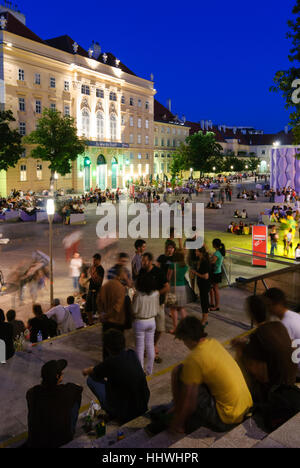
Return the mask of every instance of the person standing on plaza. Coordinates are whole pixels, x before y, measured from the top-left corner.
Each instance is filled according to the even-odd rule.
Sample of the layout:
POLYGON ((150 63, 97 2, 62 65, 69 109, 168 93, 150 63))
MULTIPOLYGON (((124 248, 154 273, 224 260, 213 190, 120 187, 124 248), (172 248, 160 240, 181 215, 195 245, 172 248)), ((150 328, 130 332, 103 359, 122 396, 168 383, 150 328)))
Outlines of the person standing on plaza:
POLYGON ((132 307, 133 313, 133 327, 135 338, 136 348, 136 352, 143 368, 144 368, 144 354, 146 350, 147 364, 145 370, 147 376, 152 374, 155 355, 154 338, 156 326, 155 318, 159 312, 159 293, 156 289, 156 283, 153 277, 139 276, 136 283, 136 293, 133 299, 132 307))
POLYGON ((73 283, 73 288, 76 293, 79 289, 79 281, 81 270, 83 263, 82 259, 79 253, 75 252, 73 255, 73 257, 70 262, 70 275, 72 279, 73 283))
POLYGON ((210 311, 219 311, 220 297, 219 289, 219 285, 222 281, 222 267, 224 258, 226 252, 224 244, 222 243, 220 239, 214 239, 212 244, 215 249, 215 251, 211 259, 211 262, 213 266, 212 282, 211 297, 211 305, 210 311))
MULTIPOLYGON (((126 317, 125 311, 126 303, 125 305, 126 288, 123 283, 125 275, 124 268, 120 265, 116 265, 114 277, 106 282, 101 288, 98 294, 97 301, 97 306, 103 329, 103 333, 110 329, 116 329, 124 333, 126 317)), ((107 350, 103 349, 103 358, 107 357, 107 350)))
POLYGON ((170 287, 165 274, 164 271, 153 264, 153 255, 149 252, 145 252, 142 257, 142 269, 140 270, 139 277, 145 275, 145 281, 151 278, 153 278, 155 282, 155 289, 158 290, 160 295, 159 300, 160 305, 159 312, 156 316, 156 327, 154 339, 156 357, 155 355, 155 362, 159 364, 162 362, 162 358, 159 356, 158 347, 158 343, 161 336, 164 331, 165 333, 165 303, 166 295, 170 288, 170 287))
POLYGON ((132 277, 133 281, 135 281, 142 267, 142 254, 144 253, 146 246, 146 242, 142 239, 137 239, 134 245, 136 253, 135 254, 132 260, 132 277))
POLYGON ((130 272, 127 267, 127 264, 129 259, 129 255, 125 252, 122 252, 118 254, 118 256, 117 263, 112 267, 108 270, 107 277, 108 280, 115 278, 118 267, 122 267, 122 282, 127 288, 131 288, 132 286, 132 281, 131 277, 130 272))
POLYGON ((181 249, 181 251, 177 251, 173 258, 174 262, 170 265, 167 278, 169 282, 171 287, 171 291, 176 297, 176 305, 170 305, 170 312, 172 317, 173 325, 173 329, 169 332, 173 335, 175 331, 178 323, 178 313, 180 313, 182 319, 186 317, 185 307, 187 303, 186 285, 186 281, 185 276, 188 271, 188 267, 185 262, 184 253, 181 249))
POLYGON ((274 256, 275 250, 277 254, 277 247, 278 241, 279 235, 278 237, 277 231, 275 226, 272 226, 271 229, 270 234, 271 246, 270 255, 273 256, 274 256))
POLYGON ((208 324, 209 304, 209 294, 211 285, 210 280, 210 274, 211 270, 209 254, 204 246, 196 250, 196 254, 198 259, 197 269, 192 272, 196 275, 199 292, 202 311, 202 324, 205 328, 208 324))
POLYGON ((104 270, 101 264, 101 255, 97 253, 93 257, 93 263, 90 269, 89 274, 90 278, 89 283, 89 287, 86 304, 86 312, 88 316, 88 321, 89 325, 93 325, 93 315, 96 315, 97 311, 97 303, 96 305, 97 296, 101 288, 103 282, 104 274, 104 270))

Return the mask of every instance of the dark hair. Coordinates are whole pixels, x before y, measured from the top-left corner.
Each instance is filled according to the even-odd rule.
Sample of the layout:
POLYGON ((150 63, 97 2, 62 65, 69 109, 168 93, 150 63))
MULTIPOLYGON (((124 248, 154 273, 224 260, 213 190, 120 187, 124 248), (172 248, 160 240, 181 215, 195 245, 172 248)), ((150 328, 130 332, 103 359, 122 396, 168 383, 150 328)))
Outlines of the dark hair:
POLYGON ((137 239, 135 242, 134 246, 136 250, 140 248, 145 244, 147 243, 142 239, 137 239))
POLYGON ((264 293, 264 297, 266 297, 271 303, 272 304, 279 304, 285 306, 283 307, 287 307, 287 300, 286 296, 284 292, 278 288, 270 288, 264 293))
POLYGON ((0 323, 5 321, 5 317, 4 312, 1 308, 0 310, 0 323))
POLYGON ((139 275, 136 282, 136 289, 141 292, 150 295, 153 291, 157 290, 157 285, 155 280, 152 276, 148 277, 148 275, 139 275))
POLYGON ((69 296, 67 299, 67 304, 72 305, 70 304, 74 304, 74 296, 69 296))
POLYGON ((125 338, 123 334, 120 330, 112 329, 108 329, 103 335, 103 348, 107 350, 110 354, 114 355, 118 355, 119 353, 125 349, 125 338))
POLYGON ((224 258, 226 254, 226 252, 225 246, 220 239, 216 238, 215 238, 212 243, 213 247, 220 251, 220 252, 224 258))
POLYGON ((268 320, 268 316, 267 303, 266 299, 264 296, 256 295, 252 295, 248 297, 247 297, 246 301, 247 311, 251 318, 258 324, 262 323, 268 320))
POLYGON ((181 340, 189 339, 193 341, 198 342, 202 338, 204 338, 208 335, 204 332, 204 328, 201 322, 198 318, 192 316, 188 316, 182 320, 178 325, 175 331, 175 337, 181 340))
POLYGON ((16 314, 15 310, 11 309, 7 312, 6 317, 8 322, 12 321, 16 318, 16 314))
POLYGON ((34 304, 33 307, 33 314, 38 317, 42 316, 43 314, 42 308, 40 304, 34 304))
POLYGON ((114 271, 114 278, 122 276, 121 275, 121 274, 124 270, 123 266, 119 264, 117 264, 116 266, 115 264, 114 271))
POLYGON ((101 260, 101 254, 97 253, 93 255, 93 259, 97 260, 101 260))
POLYGON ((120 259, 125 258, 129 258, 129 255, 127 253, 123 252, 121 252, 120 254, 119 252, 118 258, 120 259))
POLYGON ((143 255, 143 257, 147 257, 150 262, 154 261, 153 260, 153 256, 152 253, 148 252, 145 252, 143 255))
POLYGON ((186 265, 185 260, 185 255, 183 250, 177 250, 174 255, 173 259, 175 263, 178 263, 180 267, 184 267, 186 265))
POLYGON ((197 249, 203 256, 204 260, 206 260, 210 265, 210 258, 209 253, 205 247, 205 246, 200 247, 202 248, 197 249))

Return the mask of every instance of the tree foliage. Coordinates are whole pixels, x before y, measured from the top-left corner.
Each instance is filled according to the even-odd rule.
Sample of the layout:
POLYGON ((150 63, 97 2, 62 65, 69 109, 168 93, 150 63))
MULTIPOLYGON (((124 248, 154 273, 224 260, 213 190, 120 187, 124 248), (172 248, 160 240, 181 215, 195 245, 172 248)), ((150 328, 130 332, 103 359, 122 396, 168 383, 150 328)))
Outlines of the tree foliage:
POLYGON ((79 140, 75 124, 74 119, 69 116, 63 116, 57 110, 45 109, 42 116, 38 121, 36 130, 34 131, 23 140, 27 143, 36 145, 31 152, 31 157, 49 162, 49 168, 52 174, 56 172, 61 175, 65 175, 71 172, 72 166, 71 162, 75 160, 79 154, 83 154, 85 146, 83 142, 79 140))
POLYGON ((186 138, 186 147, 185 151, 186 163, 186 168, 193 168, 194 171, 200 171, 201 174, 211 172, 212 168, 216 163, 216 161, 222 159, 221 150, 222 152, 222 146, 216 142, 216 137, 215 133, 211 132, 207 132, 204 134, 202 130, 186 138))
POLYGON ((17 163, 21 157, 25 149, 22 145, 22 137, 18 131, 10 129, 10 123, 14 122, 16 121, 11 110, 5 111, 0 111, 0 170, 8 170, 9 167, 15 167, 17 163))
POLYGON ((187 164, 188 164, 187 159, 187 148, 185 144, 181 142, 181 144, 177 151, 174 153, 172 161, 170 165, 170 172, 172 176, 172 178, 174 178, 180 175, 182 178, 182 171, 184 171, 188 169, 187 164))
POLYGON ((292 128, 293 138, 295 144, 300 144, 300 103, 296 104, 292 99, 292 95, 295 90, 292 86, 295 79, 300 79, 300 0, 297 0, 292 12, 295 16, 294 20, 289 20, 288 23, 290 30, 287 34, 287 38, 291 39, 292 47, 288 56, 289 61, 294 64, 287 70, 281 70, 276 73, 273 79, 275 85, 271 86, 270 90, 276 92, 280 92, 285 100, 285 108, 288 109, 294 108, 290 115, 290 124, 292 128))

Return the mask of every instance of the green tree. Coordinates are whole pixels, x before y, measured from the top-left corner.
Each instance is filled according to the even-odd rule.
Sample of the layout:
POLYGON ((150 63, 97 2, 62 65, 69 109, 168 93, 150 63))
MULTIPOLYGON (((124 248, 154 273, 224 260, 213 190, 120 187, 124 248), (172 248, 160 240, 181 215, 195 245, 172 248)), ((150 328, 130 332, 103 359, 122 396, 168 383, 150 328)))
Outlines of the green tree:
POLYGON ((294 81, 295 80, 300 78, 300 0, 297 0, 292 12, 295 16, 294 20, 289 20, 288 23, 290 30, 287 34, 287 38, 291 39, 292 47, 288 56, 289 61, 295 65, 286 70, 281 70, 276 73, 273 79, 275 85, 271 86, 270 90, 276 92, 280 92, 285 100, 285 108, 288 109, 294 108, 290 115, 290 124, 292 128, 293 140, 295 144, 300 144, 300 102, 298 103, 293 102, 292 95, 295 90, 292 86, 294 81))
POLYGON ((10 123, 14 122, 16 121, 11 110, 5 111, 0 111, 0 170, 4 170, 7 171, 9 167, 15 167, 25 149, 22 145, 22 137, 18 131, 10 129, 10 123))
POLYGON ((182 171, 184 171, 188 169, 187 155, 187 148, 185 144, 181 143, 180 147, 178 149, 174 154, 170 166, 170 172, 173 178, 180 175, 181 178, 182 176, 182 171))
POLYGON ((63 116, 56 110, 46 108, 43 113, 42 117, 38 121, 36 130, 23 139, 27 144, 36 144, 35 148, 31 152, 31 157, 44 160, 48 162, 51 173, 50 184, 50 190, 53 191, 54 181, 54 173, 56 172, 61 175, 65 175, 71 172, 72 166, 72 161, 76 160, 77 156, 84 152, 85 146, 83 142, 79 140, 77 133, 77 129, 75 125, 74 119, 69 116, 63 116))
POLYGON ((254 157, 250 159, 249 158, 246 162, 247 167, 248 165, 248 170, 254 172, 257 170, 259 162, 258 158, 254 157))
POLYGON ((222 158, 221 154, 222 146, 216 142, 216 136, 214 132, 206 132, 205 134, 200 130, 199 132, 192 135, 186 138, 186 167, 191 167, 195 171, 200 171, 201 174, 211 172, 213 167, 216 162, 216 158, 222 158))

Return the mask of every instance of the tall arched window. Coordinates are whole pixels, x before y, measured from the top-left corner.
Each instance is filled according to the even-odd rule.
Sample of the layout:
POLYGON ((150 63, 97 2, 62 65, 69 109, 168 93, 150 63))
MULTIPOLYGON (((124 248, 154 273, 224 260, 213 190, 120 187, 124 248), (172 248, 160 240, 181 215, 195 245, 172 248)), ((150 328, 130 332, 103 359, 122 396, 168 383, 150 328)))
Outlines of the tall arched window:
POLYGON ((104 117, 102 112, 98 112, 96 116, 96 120, 97 134, 97 138, 99 139, 103 139, 104 137, 104 117))
POLYGON ((90 127, 90 118, 89 113, 87 109, 83 109, 82 112, 82 135, 86 137, 89 137, 90 127))
POLYGON ((117 139, 117 125, 116 116, 113 114, 111 114, 110 117, 110 132, 111 140, 114 141, 117 139))

